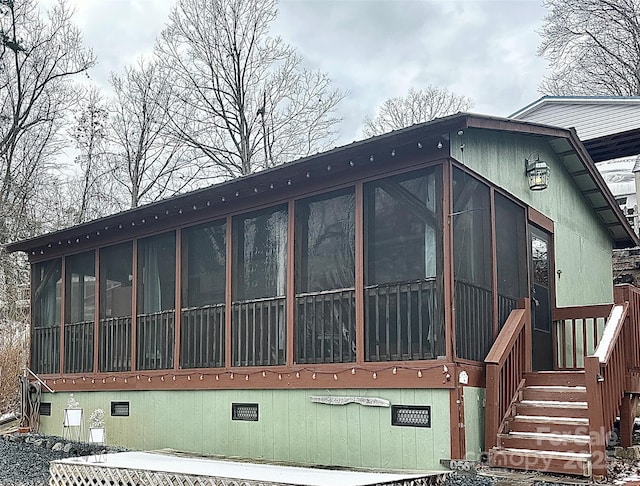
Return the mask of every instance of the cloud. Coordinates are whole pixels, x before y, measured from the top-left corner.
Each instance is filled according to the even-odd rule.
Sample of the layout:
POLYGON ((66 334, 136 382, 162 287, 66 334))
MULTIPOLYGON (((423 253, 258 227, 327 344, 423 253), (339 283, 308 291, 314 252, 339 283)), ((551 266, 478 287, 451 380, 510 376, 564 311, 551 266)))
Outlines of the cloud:
POLYGON ((343 107, 344 118, 343 141, 347 142, 359 137, 362 119, 388 98, 405 94, 410 87, 420 88, 432 84, 474 98, 476 111, 494 115, 506 115, 538 98, 537 87, 544 74, 544 62, 536 57, 536 51, 539 40, 535 31, 541 26, 544 10, 536 1, 527 0, 519 1, 428 1, 406 0, 337 1, 315 0, 282 0, 276 30, 300 52, 308 66, 328 72, 339 87, 350 91, 351 95, 343 107))
POLYGON ((76 9, 75 23, 83 30, 85 44, 93 49, 99 62, 89 73, 92 79, 102 85, 106 85, 112 72, 121 72, 125 66, 132 64, 141 56, 152 53, 156 38, 160 33, 167 21, 170 9, 174 4, 175 0, 75 0, 73 3, 76 9))

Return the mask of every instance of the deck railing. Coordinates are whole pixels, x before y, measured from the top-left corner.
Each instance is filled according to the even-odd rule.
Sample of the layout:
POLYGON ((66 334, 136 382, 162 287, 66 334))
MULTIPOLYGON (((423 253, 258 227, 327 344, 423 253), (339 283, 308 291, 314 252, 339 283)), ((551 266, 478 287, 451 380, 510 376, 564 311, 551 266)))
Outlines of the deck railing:
POLYGON ((330 363, 351 362, 355 361, 355 290, 351 288, 321 292, 300 294, 296 295, 296 363, 330 363))
POLYGON ((218 304, 182 309, 180 349, 180 367, 185 368, 211 368, 224 366, 225 322, 225 304, 218 304))
POLYGON ((93 370, 94 327, 94 321, 86 321, 82 322, 65 324, 64 329, 64 364, 65 372, 70 373, 76 373, 89 372, 93 370))
POLYGON ((285 365, 286 331, 285 304, 286 298, 278 297, 239 302, 233 302, 232 307, 232 360, 233 366, 256 366, 285 365))
POLYGON ((98 364, 100 372, 112 372, 127 371, 131 370, 131 316, 120 317, 104 318, 99 321, 99 341, 98 364))
POLYGON ((174 340, 175 342, 174 330, 175 310, 168 310, 159 312, 138 315, 136 323, 137 335, 137 360, 136 358, 137 369, 144 370, 149 370, 168 369, 173 367, 174 353, 174 340))
POLYGON ((492 290, 476 284, 456 279, 455 284, 455 308, 456 336, 462 337, 456 340, 456 353, 458 357, 476 361, 483 361, 492 345, 494 336, 492 321, 493 309, 493 297, 492 290))
POLYGON ((553 321, 555 340, 556 361, 555 365, 557 370, 578 369, 584 369, 584 357, 592 353, 598 345, 608 316, 612 308, 612 304, 603 304, 599 305, 564 307, 553 309, 553 321))
POLYGON ((369 286, 365 288, 365 360, 370 361, 391 361, 433 359, 444 354, 444 339, 442 323, 442 294, 437 278, 432 278, 424 280, 369 286))
POLYGON ((531 357, 530 353, 531 345, 530 323, 531 317, 529 299, 522 299, 518 304, 520 308, 512 310, 502 329, 486 357, 486 405, 485 428, 485 442, 486 450, 491 450, 497 443, 497 436, 500 426, 521 383, 526 372, 531 371, 531 357))
POLYGON ((498 294, 498 319, 499 329, 502 329, 508 318, 512 310, 516 309, 518 304, 518 299, 510 297, 500 294, 498 294))
POLYGON ((34 327, 32 336, 31 353, 31 368, 35 373, 42 374, 51 374, 59 372, 60 346, 60 325, 40 327, 34 327))

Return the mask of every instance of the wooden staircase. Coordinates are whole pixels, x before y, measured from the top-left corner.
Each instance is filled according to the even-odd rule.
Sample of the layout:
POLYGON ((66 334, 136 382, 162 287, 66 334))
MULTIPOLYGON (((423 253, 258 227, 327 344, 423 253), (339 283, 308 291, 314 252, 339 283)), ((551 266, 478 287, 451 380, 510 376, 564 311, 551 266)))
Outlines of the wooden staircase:
POLYGON ((563 371, 561 372, 529 372, 524 374, 524 381, 518 391, 498 434, 497 445, 490 450, 491 464, 495 466, 526 470, 532 470, 586 476, 591 476, 591 457, 588 414, 584 371, 563 371))
POLYGON ((626 284, 614 288, 614 303, 558 308, 553 310, 554 342, 554 365, 557 371, 531 372, 532 337, 529 299, 524 299, 512 310, 485 359, 486 375, 485 449, 489 452, 490 466, 578 475, 599 479, 607 476, 607 445, 615 420, 619 417, 620 443, 622 447, 632 446, 633 430, 640 393, 640 289, 626 284))

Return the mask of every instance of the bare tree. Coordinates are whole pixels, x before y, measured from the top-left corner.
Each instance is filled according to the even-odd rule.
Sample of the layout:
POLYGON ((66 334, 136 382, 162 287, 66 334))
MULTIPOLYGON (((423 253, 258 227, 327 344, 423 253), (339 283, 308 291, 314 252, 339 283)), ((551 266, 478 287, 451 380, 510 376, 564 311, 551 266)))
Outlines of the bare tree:
POLYGON ((135 66, 127 68, 123 77, 112 75, 111 83, 115 92, 115 98, 110 107, 111 115, 111 153, 109 159, 112 175, 129 196, 129 206, 133 208, 144 202, 149 202, 196 186, 199 175, 198 165, 187 157, 186 151, 181 143, 170 138, 168 128, 170 120, 166 107, 170 101, 170 88, 166 73, 159 69, 157 64, 141 61, 135 66))
POLYGON ((466 111, 473 107, 473 101, 469 98, 452 93, 448 89, 431 86, 418 90, 411 88, 406 96, 389 98, 379 107, 374 118, 366 117, 364 121, 363 134, 368 137, 410 126, 417 123, 426 122, 447 115, 462 111, 466 111))
POLYGON ((80 33, 71 22, 71 13, 64 2, 59 2, 50 11, 45 21, 38 10, 36 0, 2 0, 1 35, 4 49, 0 58, 0 175, 0 244, 20 236, 27 236, 33 225, 24 219, 28 216, 29 205, 37 195, 37 180, 50 168, 53 158, 62 149, 62 121, 74 98, 70 80, 72 76, 88 69, 95 62, 91 53, 83 47, 80 33))
POLYGON ((14 291, 28 281, 28 268, 24 259, 16 255, 7 255, 4 246, 7 242, 39 232, 47 222, 39 209, 43 189, 52 181, 55 157, 64 145, 63 120, 74 99, 71 81, 73 76, 84 71, 95 63, 92 53, 83 47, 80 33, 71 22, 72 13, 64 2, 60 1, 50 9, 46 17, 39 11, 37 0, 0 0, 0 320, 11 322, 21 315, 16 306, 14 291))
POLYGON ((76 199, 80 206, 75 208, 76 214, 73 223, 81 223, 90 219, 94 219, 108 212, 107 208, 111 193, 105 185, 109 183, 107 179, 108 171, 106 164, 106 148, 108 124, 108 112, 99 89, 92 87, 87 90, 85 99, 80 108, 76 113, 75 122, 70 132, 78 152, 75 159, 80 169, 79 195, 76 199))
POLYGON ((541 83, 540 89, 544 94, 563 95, 608 95, 627 96, 640 95, 640 2, 636 0, 544 0, 544 4, 549 11, 541 32, 542 40, 538 53, 549 61, 552 73, 541 83))
POLYGON ((277 14, 277 0, 179 0, 171 14, 169 24, 162 34, 156 50, 159 60, 172 75, 173 101, 168 105, 171 118, 171 127, 175 136, 196 150, 199 156, 208 159, 213 169, 212 175, 227 178, 244 175, 324 149, 334 141, 339 120, 334 110, 345 94, 331 87, 331 82, 326 73, 302 70, 300 57, 281 38, 269 36, 270 26, 277 14))

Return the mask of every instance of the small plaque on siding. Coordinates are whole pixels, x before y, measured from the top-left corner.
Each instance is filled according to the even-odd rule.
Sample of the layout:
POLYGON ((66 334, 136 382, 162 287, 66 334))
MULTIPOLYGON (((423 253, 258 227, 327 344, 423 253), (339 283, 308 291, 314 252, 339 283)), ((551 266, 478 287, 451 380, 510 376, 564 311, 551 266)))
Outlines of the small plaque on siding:
POLYGON ((346 405, 350 403, 356 403, 363 406, 378 407, 389 407, 390 403, 388 400, 380 398, 370 397, 354 397, 332 396, 311 396, 310 398, 311 402, 332 405, 346 405))

